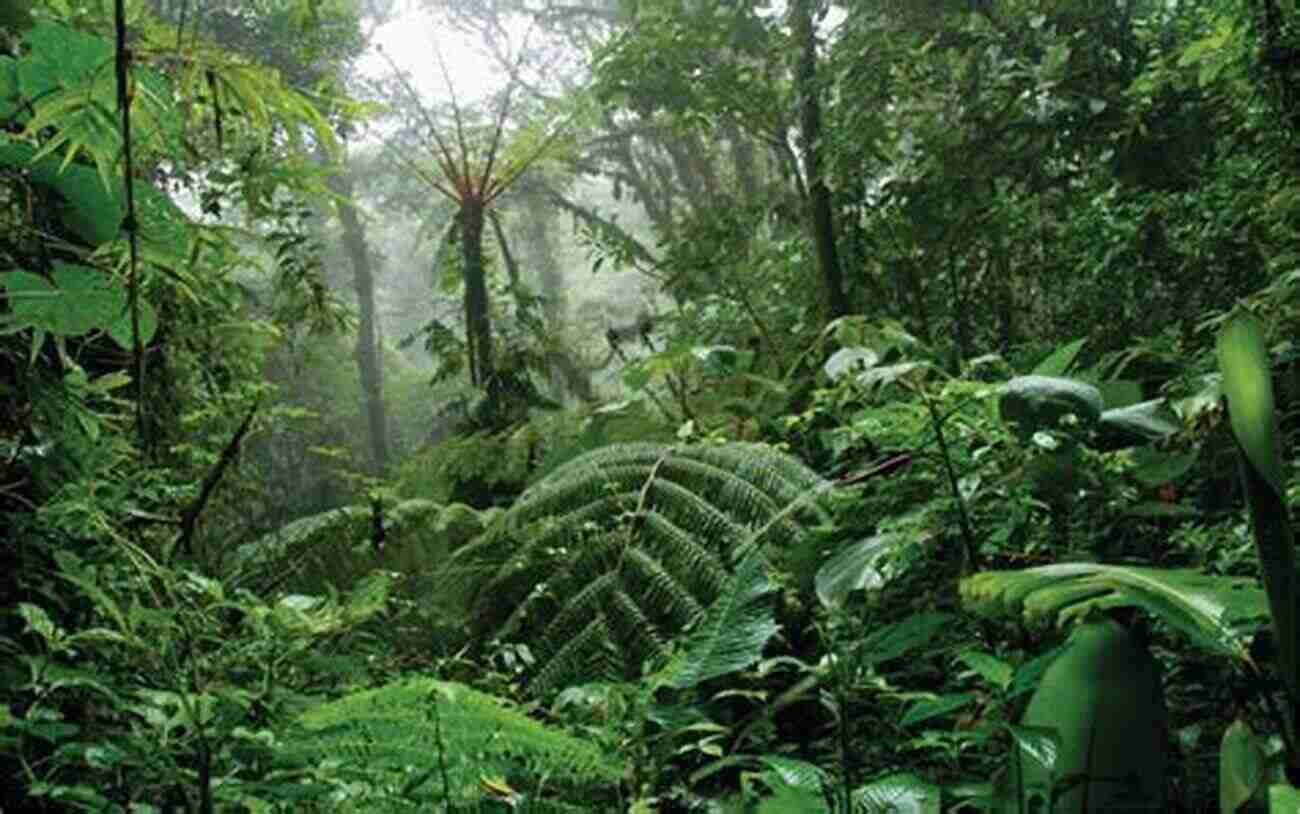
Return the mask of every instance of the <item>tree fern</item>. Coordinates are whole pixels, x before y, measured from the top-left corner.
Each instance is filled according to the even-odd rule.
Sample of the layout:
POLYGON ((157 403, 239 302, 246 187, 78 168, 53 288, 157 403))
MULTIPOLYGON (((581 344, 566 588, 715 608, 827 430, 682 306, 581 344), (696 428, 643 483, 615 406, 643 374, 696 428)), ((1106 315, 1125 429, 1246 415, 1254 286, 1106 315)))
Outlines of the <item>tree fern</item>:
POLYGON ((564 805, 564 799, 574 800, 619 783, 625 767, 593 744, 542 724, 500 699, 456 683, 417 678, 353 694, 306 711, 284 737, 279 759, 286 774, 307 769, 318 787, 324 777, 332 798, 357 811, 432 811, 449 802, 461 810, 488 799, 506 800, 517 810, 547 811, 588 810, 564 805), (538 791, 560 796, 553 801, 538 797, 538 791))
POLYGON ((529 643, 537 662, 529 678, 533 692, 546 693, 574 683, 639 676, 648 662, 665 658, 671 638, 698 621, 727 587, 737 564, 751 551, 773 554, 803 538, 802 521, 824 521, 826 512, 818 499, 828 483, 796 460, 769 447, 755 444, 684 446, 632 442, 600 448, 561 465, 532 487, 478 540, 453 554, 444 581, 471 587, 475 627, 482 635, 529 643))
POLYGON ((262 594, 277 590, 311 593, 322 591, 327 585, 344 590, 360 577, 377 568, 396 571, 416 580, 442 563, 449 551, 482 532, 484 520, 478 511, 456 504, 444 506, 425 500, 408 500, 384 511, 384 546, 376 552, 372 540, 372 509, 366 506, 344 507, 299 519, 236 549, 227 560, 226 569, 236 583, 262 594))

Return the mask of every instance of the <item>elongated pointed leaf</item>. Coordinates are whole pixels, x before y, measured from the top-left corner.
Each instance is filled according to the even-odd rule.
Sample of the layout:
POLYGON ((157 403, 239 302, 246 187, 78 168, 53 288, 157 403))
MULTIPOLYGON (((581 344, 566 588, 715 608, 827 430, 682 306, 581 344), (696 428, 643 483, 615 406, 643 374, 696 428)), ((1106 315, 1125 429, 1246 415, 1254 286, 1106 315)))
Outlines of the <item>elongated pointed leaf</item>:
POLYGON ((1238 442, 1253 465, 1275 490, 1281 492, 1283 483, 1282 468, 1277 448, 1274 420, 1274 399, 1268 355, 1262 326, 1257 318, 1247 313, 1240 313, 1227 323, 1218 337, 1217 349, 1222 376, 1222 391, 1227 399, 1231 425, 1238 442))
POLYGON ((1252 314, 1238 313, 1223 328, 1218 339, 1218 353, 1232 430, 1243 457, 1242 476, 1271 613, 1279 670, 1293 698, 1300 690, 1300 657, 1297 652, 1297 624, 1300 619, 1300 602, 1295 569, 1294 534, 1289 521, 1289 508, 1285 499, 1269 359, 1262 325, 1252 314))

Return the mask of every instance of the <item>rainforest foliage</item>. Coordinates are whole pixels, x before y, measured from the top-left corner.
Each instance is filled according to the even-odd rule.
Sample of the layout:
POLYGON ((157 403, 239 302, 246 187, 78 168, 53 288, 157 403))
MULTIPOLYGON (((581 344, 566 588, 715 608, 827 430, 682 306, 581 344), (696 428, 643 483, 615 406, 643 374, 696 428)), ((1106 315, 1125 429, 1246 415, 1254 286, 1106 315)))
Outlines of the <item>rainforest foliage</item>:
POLYGON ((419 0, 9 0, 0 7, 0 812, 534 811, 585 812, 1300 811, 1300 588, 1292 523, 1300 493, 1300 14, 1285 0, 942 0, 734 2, 723 0, 419 0), (417 66, 390 47, 393 30, 428 38, 417 66))

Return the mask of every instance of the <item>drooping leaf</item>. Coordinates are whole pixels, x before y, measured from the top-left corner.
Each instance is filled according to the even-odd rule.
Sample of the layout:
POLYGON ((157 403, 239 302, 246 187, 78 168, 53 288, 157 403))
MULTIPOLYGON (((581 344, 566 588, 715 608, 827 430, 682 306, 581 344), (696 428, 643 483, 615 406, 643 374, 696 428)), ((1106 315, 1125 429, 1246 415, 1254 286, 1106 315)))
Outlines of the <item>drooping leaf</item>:
POLYGON ((1243 460, 1241 472, 1272 619, 1274 639, 1277 644, 1277 663, 1284 683, 1291 693, 1300 693, 1300 645, 1297 641, 1297 627, 1300 623, 1300 584, 1297 580, 1294 533, 1289 521, 1289 508, 1285 495, 1272 387, 1272 373, 1262 325, 1253 315, 1240 311, 1224 325, 1218 339, 1218 354, 1231 426, 1243 460))
POLYGON ((1099 420, 1099 447, 1104 450, 1120 449, 1138 444, 1160 440, 1175 434, 1183 429, 1183 423, 1164 399, 1157 399, 1119 408, 1102 411, 1099 420))
POLYGON ((1083 616, 1092 608, 1138 607, 1168 623, 1199 646, 1239 659, 1247 658, 1248 639, 1269 617, 1266 598, 1251 579, 1206 575, 1193 570, 1083 563, 1061 563, 1017 571, 982 572, 962 580, 960 589, 963 605, 970 611, 986 616, 1021 615, 1028 621, 1056 620, 1060 623, 1083 616))
POLYGON ((958 660, 973 670, 992 685, 1004 690, 1010 686, 1016 672, 1012 665, 988 653, 976 650, 967 650, 957 656, 958 660))
POLYGON ((1039 431, 1056 429, 1061 418, 1068 414, 1075 414, 1085 426, 1095 425, 1101 416, 1103 405, 1102 397, 1097 387, 1072 379, 1042 376, 1023 376, 1012 379, 1003 386, 999 402, 999 410, 1004 420, 1015 424, 1020 435, 1027 438, 1039 431))

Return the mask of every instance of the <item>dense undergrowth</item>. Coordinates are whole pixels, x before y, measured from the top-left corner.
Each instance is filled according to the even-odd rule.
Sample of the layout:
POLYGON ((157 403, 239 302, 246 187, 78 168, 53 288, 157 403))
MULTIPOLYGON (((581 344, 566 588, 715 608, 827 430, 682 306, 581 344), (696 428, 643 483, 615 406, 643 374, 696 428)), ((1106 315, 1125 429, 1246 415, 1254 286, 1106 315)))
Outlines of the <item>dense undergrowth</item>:
MULTIPOLYGON (((1226 2, 1127 5, 1124 23, 1083 3, 842 10, 845 20, 819 44, 811 29, 745 8, 654 2, 591 53, 591 86, 554 130, 539 103, 503 157, 548 158, 519 176, 515 229, 555 230, 539 212, 567 203, 593 262, 645 271, 659 314, 587 345, 555 295, 533 295, 506 248, 486 257, 489 353, 461 317, 421 316, 409 341, 363 348, 373 304, 345 305, 323 244, 356 237, 338 184, 349 134, 374 110, 344 93, 344 69, 363 47, 359 9, 350 3, 272 3, 214 13, 211 30, 188 31, 175 4, 49 1, 0 10, 0 812, 542 811, 697 812, 1078 811, 1120 786, 1139 811, 1297 810, 1297 606, 1291 517, 1300 498, 1300 310, 1291 23, 1226 2), (656 246, 565 199, 588 158, 634 161, 603 151, 620 116, 682 140, 645 174, 611 172, 646 214, 656 246), (1101 777, 1066 723, 1077 719, 1135 778, 1101 777), (1146 692, 1119 712, 1086 706, 1102 685, 1146 692), (822 193, 843 276, 827 278, 822 193), (1117 657, 1088 673, 1078 653, 1116 643, 1117 657), (432 386, 410 348, 420 337, 438 362, 432 386)), ((390 170, 365 194, 448 232, 430 301, 471 286, 455 246, 468 221, 429 223, 429 203, 390 170)))

